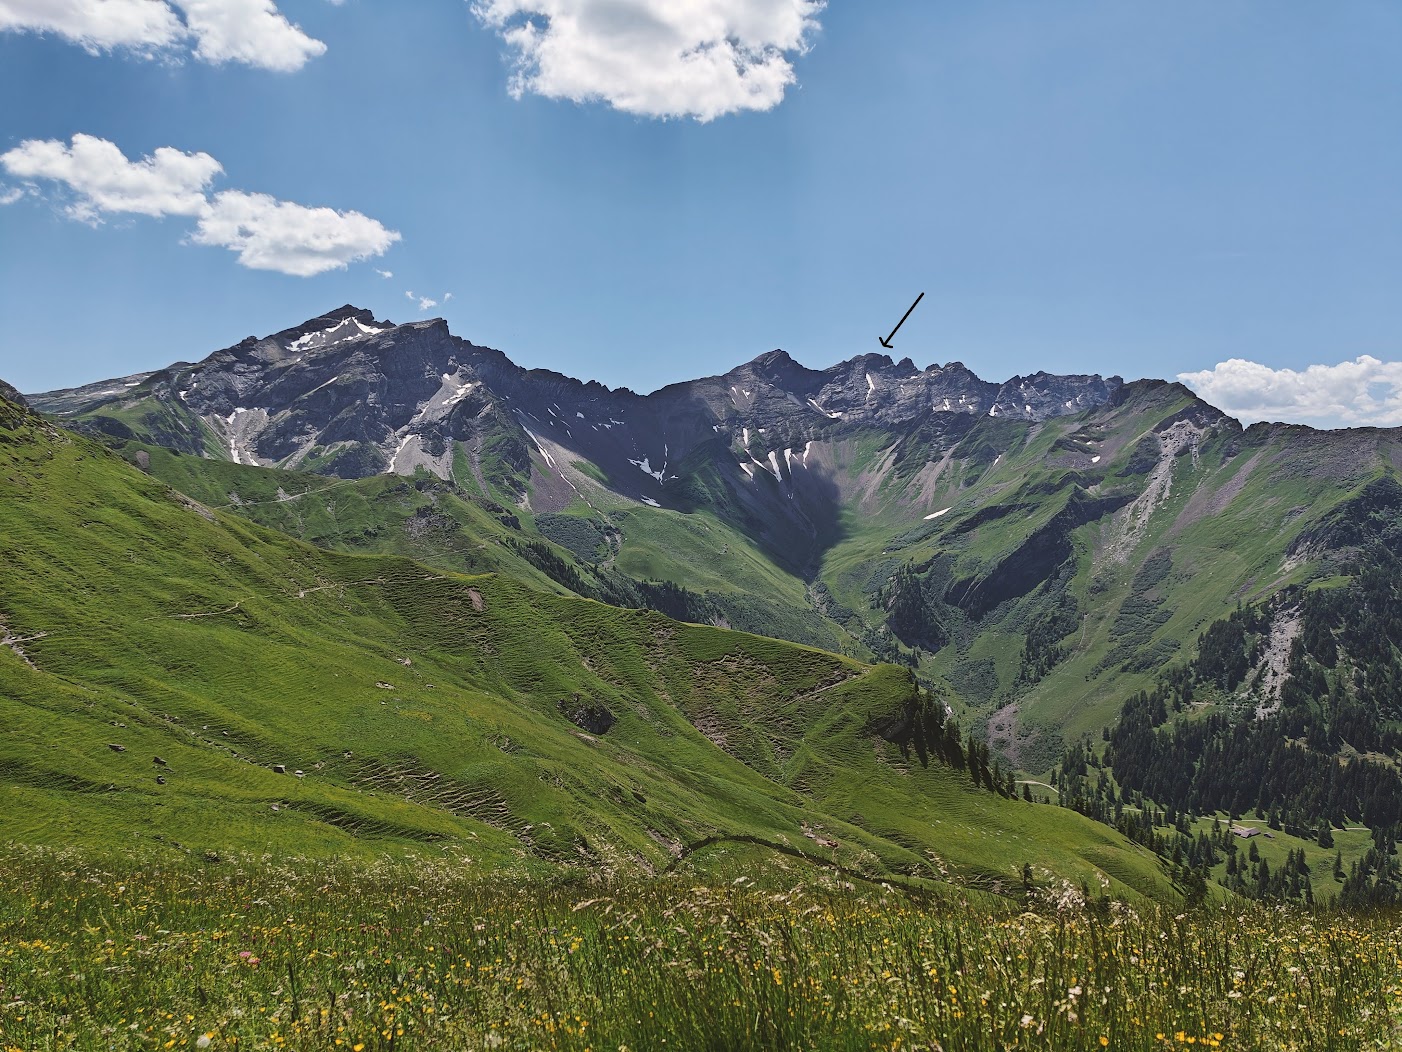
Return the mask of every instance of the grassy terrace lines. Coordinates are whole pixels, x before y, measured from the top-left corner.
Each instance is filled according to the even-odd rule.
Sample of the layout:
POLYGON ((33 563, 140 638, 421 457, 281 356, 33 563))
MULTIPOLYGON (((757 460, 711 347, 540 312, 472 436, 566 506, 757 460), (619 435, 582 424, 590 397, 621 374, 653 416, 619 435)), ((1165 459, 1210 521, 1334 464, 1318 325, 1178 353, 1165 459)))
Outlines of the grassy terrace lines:
MULTIPOLYGON (((938 765, 925 769, 871 729, 902 711, 916 687, 904 669, 865 666, 823 651, 555 594, 501 574, 462 576, 396 556, 329 553, 219 510, 218 491, 200 492, 200 506, 97 445, 20 415, 0 441, 0 617, 24 655, 0 646, 0 841, 107 849, 119 844, 181 857, 232 850, 363 859, 430 851, 471 857, 477 865, 550 873, 564 865, 617 874, 659 872, 684 848, 714 836, 749 837, 814 853, 820 836, 823 858, 872 877, 1012 889, 1023 862, 1033 858, 1075 883, 1112 878, 1126 895, 1174 896, 1155 859, 1078 815, 997 798, 938 765), (607 711, 615 722, 604 734, 572 721, 577 710, 607 711)), ((283 484, 234 465, 219 467, 251 497, 267 500, 283 484)), ((367 480, 413 506, 423 497, 412 479, 367 480)))

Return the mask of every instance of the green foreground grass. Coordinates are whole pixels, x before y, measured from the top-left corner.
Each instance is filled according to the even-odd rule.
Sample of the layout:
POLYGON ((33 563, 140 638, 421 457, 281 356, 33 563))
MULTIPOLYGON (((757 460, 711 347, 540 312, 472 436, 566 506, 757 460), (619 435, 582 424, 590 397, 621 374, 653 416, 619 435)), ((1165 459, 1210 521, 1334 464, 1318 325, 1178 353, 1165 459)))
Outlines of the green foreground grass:
POLYGON ((59 853, 12 850, 0 860, 0 1048, 7 1050, 189 1048, 298 1049, 729 1049, 1159 1050, 1177 1048, 1360 1050, 1397 1047, 1402 1040, 1402 917, 1310 914, 1236 904, 1187 913, 1101 901, 1087 905, 1065 884, 1035 890, 1029 911, 953 893, 914 899, 874 886, 854 887, 783 861, 769 865, 762 884, 701 882, 689 872, 629 883, 487 880, 471 867, 441 861, 363 866, 260 860, 100 865, 59 853))

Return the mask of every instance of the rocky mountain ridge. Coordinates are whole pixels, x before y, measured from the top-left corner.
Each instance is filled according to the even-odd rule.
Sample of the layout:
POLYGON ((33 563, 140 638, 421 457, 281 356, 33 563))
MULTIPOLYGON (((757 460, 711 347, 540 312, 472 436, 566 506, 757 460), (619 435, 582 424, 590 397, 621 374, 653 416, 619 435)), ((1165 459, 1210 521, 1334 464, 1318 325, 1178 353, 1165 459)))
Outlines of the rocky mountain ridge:
MULTIPOLYGON (((670 613, 727 624, 739 613, 746 628, 912 666, 931 685, 945 684, 965 715, 987 723, 989 739, 1026 770, 1045 770, 1065 737, 1101 731, 1125 697, 1191 651, 1204 627, 1242 603, 1329 578, 1359 549, 1392 539, 1402 515, 1402 432, 1380 428, 1325 432, 1290 425, 1241 425, 1174 382, 1040 374, 992 384, 957 362, 920 370, 911 361, 867 354, 819 371, 772 350, 728 372, 642 394, 514 365, 503 353, 455 338, 440 319, 397 326, 349 305, 267 338, 251 338, 193 364, 30 398, 40 412, 120 446, 141 442, 193 454, 206 473, 170 466, 172 480, 240 508, 238 474, 253 468, 303 472, 267 486, 279 496, 313 492, 306 473, 367 481, 428 471, 516 533, 488 538, 475 527, 443 525, 442 552, 509 549, 564 589, 629 603, 662 603, 670 613)), ((402 529, 392 513, 361 504, 306 539, 358 550, 402 529)), ((1278 690, 1279 676, 1262 679, 1261 694, 1278 690)))
POLYGON ((720 434, 734 444, 738 468, 771 472, 781 481, 791 473, 795 447, 841 426, 909 427, 940 413, 1038 421, 1104 403, 1122 384, 1118 377, 1035 375, 996 384, 983 381, 959 362, 918 370, 908 358, 895 363, 885 355, 864 355, 822 371, 805 368, 782 351, 771 351, 718 377, 675 384, 648 396, 514 365, 503 353, 454 337, 441 319, 397 325, 349 305, 262 339, 251 337, 200 361, 30 397, 37 410, 116 436, 133 430, 127 417, 158 404, 167 410, 165 426, 155 428, 163 443, 240 463, 309 469, 349 477, 427 470, 445 479, 453 476, 452 442, 476 440, 502 414, 537 439, 543 436, 599 461, 636 467, 640 493, 655 497, 668 480, 668 468, 720 434), (787 445, 764 437, 779 432, 787 445))

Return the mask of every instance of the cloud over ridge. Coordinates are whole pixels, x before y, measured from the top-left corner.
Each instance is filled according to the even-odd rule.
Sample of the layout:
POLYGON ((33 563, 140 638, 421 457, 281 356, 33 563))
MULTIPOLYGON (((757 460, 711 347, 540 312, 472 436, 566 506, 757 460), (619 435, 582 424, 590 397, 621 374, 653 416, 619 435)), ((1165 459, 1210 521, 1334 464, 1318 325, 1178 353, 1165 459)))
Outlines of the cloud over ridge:
POLYGON ((1207 401, 1247 423, 1264 420, 1314 423, 1320 426, 1370 426, 1393 427, 1402 425, 1402 362, 1384 362, 1367 354, 1334 365, 1312 364, 1302 370, 1278 369, 1245 359, 1229 359, 1208 370, 1180 373, 1178 379, 1207 401))
POLYGON ((516 62, 510 90, 518 97, 528 92, 578 102, 601 100, 622 111, 653 118, 690 117, 703 121, 746 110, 763 111, 778 106, 795 77, 789 55, 806 52, 826 0, 476 0, 471 9, 483 23, 499 32, 516 62))
POLYGON ((189 243, 227 248, 236 253, 241 266, 307 277, 385 253, 401 236, 359 212, 307 206, 241 190, 227 190, 208 196, 209 185, 224 168, 207 153, 187 153, 165 146, 138 161, 130 161, 113 142, 78 133, 69 145, 57 140, 28 140, 0 156, 0 165, 11 176, 33 184, 40 180, 58 184, 69 197, 63 211, 71 218, 97 225, 107 214, 137 214, 155 217, 178 215, 197 219, 189 243))

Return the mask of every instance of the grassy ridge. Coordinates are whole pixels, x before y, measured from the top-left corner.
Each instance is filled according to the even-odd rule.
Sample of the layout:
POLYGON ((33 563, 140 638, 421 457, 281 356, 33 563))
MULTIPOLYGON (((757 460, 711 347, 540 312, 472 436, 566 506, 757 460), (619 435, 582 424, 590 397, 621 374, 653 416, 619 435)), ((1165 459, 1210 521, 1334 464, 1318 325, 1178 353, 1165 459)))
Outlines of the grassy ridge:
POLYGON ((238 849, 367 857, 416 851, 458 852, 483 865, 539 870, 577 863, 602 872, 660 871, 690 846, 713 838, 742 837, 868 875, 1010 887, 1027 860, 1079 883, 1109 876, 1127 893, 1172 895, 1153 858, 1074 814, 995 798, 969 788, 963 775, 910 761, 873 734, 872 726, 901 712, 916 688, 904 670, 868 667, 816 650, 536 591, 498 575, 459 576, 401 558, 327 553, 192 501, 98 446, 22 415, 0 424, 0 720, 0 839, 100 848, 144 845, 188 853, 238 849), (588 721, 604 709, 615 722, 602 733, 588 721))

